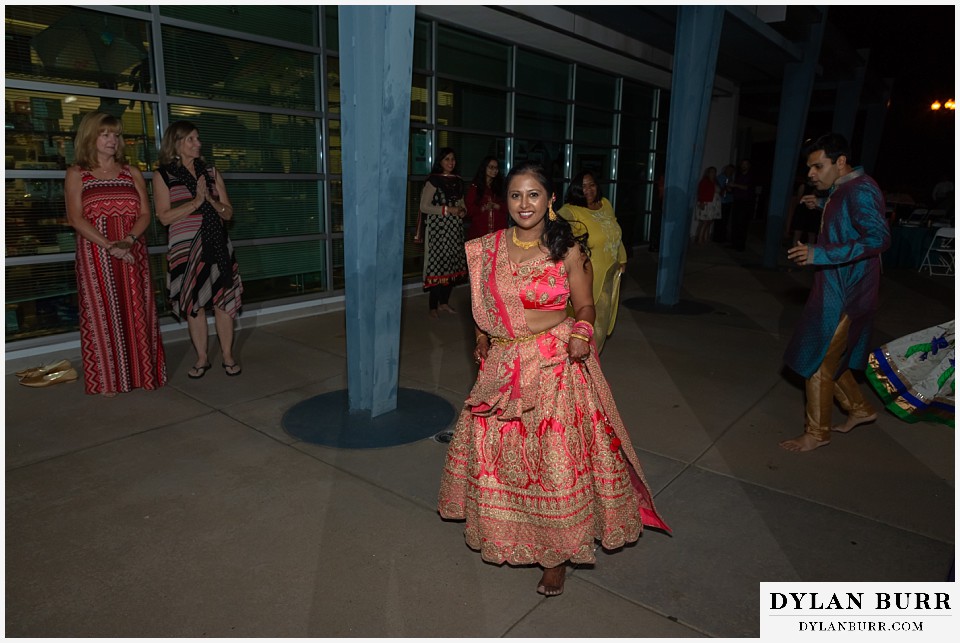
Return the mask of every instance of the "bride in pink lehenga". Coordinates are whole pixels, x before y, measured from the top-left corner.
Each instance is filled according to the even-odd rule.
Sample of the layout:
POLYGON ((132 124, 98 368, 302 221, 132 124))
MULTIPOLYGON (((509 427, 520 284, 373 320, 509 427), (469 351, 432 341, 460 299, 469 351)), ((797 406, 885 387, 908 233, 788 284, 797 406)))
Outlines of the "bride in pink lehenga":
POLYGON ((466 243, 476 334, 475 358, 480 365, 477 381, 465 403, 450 443, 441 482, 438 506, 442 518, 466 520, 465 541, 489 563, 537 564, 545 569, 537 591, 550 597, 562 593, 567 563, 593 564, 596 539, 608 550, 638 540, 644 525, 670 531, 655 510, 652 495, 597 360, 593 335, 595 313, 586 235, 575 237, 568 223, 553 212, 549 178, 538 163, 515 166, 507 178, 506 202, 515 226, 466 243), (575 319, 565 315, 568 297, 573 305, 575 319))

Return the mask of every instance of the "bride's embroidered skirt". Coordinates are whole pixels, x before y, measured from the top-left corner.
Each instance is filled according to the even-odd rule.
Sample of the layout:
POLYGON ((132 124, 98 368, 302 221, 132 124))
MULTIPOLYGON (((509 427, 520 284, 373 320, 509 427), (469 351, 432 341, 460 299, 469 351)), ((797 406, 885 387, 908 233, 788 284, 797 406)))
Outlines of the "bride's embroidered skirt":
POLYGON ((465 541, 491 563, 558 565, 568 560, 574 563, 595 563, 595 541, 612 550, 638 539, 644 525, 668 529, 657 514, 640 466, 593 351, 585 363, 570 363, 565 347, 573 320, 568 320, 548 332, 519 342, 493 342, 477 381, 461 413, 448 451, 439 494, 439 513, 446 519, 466 519, 465 541))

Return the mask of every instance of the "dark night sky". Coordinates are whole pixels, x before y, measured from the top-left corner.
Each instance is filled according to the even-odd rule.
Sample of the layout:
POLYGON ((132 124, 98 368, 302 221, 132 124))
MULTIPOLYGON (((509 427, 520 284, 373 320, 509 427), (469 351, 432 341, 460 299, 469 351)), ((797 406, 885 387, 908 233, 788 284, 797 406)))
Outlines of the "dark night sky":
POLYGON ((856 48, 867 47, 871 49, 870 66, 886 77, 894 78, 890 109, 886 119, 880 153, 874 173, 883 188, 889 190, 906 190, 920 201, 927 200, 933 185, 945 176, 953 177, 955 170, 955 124, 953 111, 932 112, 928 106, 935 100, 956 99, 955 50, 955 9, 953 5, 939 6, 830 6, 828 17, 856 48))

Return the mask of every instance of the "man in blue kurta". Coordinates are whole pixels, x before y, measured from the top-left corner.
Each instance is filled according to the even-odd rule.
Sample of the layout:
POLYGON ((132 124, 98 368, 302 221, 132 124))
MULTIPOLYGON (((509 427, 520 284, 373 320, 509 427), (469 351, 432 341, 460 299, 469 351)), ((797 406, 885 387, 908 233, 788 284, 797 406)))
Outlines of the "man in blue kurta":
MULTIPOLYGON (((851 166, 848 142, 839 134, 828 134, 818 138, 808 149, 808 176, 818 189, 831 191, 824 202, 820 236, 815 244, 797 244, 788 250, 788 258, 800 265, 816 265, 813 287, 785 356, 786 365, 806 378, 806 420, 804 434, 779 443, 785 450, 804 452, 829 444, 831 431, 846 433, 856 426, 877 419, 876 411, 864 398, 849 368, 864 369, 869 351, 871 325, 877 305, 880 276, 880 254, 890 245, 890 232, 884 215, 885 207, 883 195, 877 183, 859 168, 851 166), (847 422, 838 426, 830 426, 834 396, 847 414, 847 422)), ((816 195, 809 195, 802 201, 809 207, 817 207, 816 195)))

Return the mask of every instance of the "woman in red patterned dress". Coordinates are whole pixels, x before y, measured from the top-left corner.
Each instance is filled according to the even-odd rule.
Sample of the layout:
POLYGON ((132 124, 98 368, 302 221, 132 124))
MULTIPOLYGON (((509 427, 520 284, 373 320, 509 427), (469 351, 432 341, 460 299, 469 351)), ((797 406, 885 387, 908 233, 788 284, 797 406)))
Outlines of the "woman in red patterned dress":
POLYGON ((226 221, 232 219, 234 211, 221 175, 215 168, 207 166, 202 156, 198 128, 188 120, 171 123, 163 135, 159 157, 160 164, 153 178, 154 195, 158 220, 168 227, 168 290, 174 312, 178 318, 186 320, 190 337, 197 355, 195 363, 187 374, 190 379, 200 379, 211 367, 208 354, 207 308, 212 308, 222 357, 222 366, 227 376, 239 376, 242 368, 233 355, 234 319, 240 311, 242 288, 237 261, 226 228, 226 221))
POLYGON ((536 590, 547 597, 562 594, 567 564, 594 564, 596 539, 608 550, 637 540, 644 525, 668 530, 654 507, 652 496, 597 359, 592 325, 595 315, 586 235, 575 237, 569 223, 552 212, 551 182, 540 165, 529 163, 516 166, 507 178, 506 204, 515 226, 466 243, 476 335, 475 357, 480 366, 477 380, 463 408, 447 452, 438 501, 439 512, 443 518, 466 520, 465 539, 487 562, 540 566, 545 570, 536 590), (567 317, 567 299, 571 299, 576 317, 567 317))
POLYGON ((150 224, 150 211, 144 178, 139 170, 124 163, 124 146, 120 121, 109 114, 95 112, 86 115, 80 124, 75 142, 76 160, 66 173, 65 190, 68 222, 77 232, 76 266, 80 312, 81 349, 86 393, 112 397, 135 388, 156 389, 166 383, 165 356, 161 340, 150 274, 147 248, 142 238, 150 224))

